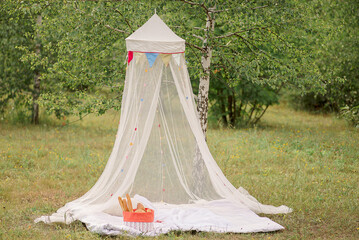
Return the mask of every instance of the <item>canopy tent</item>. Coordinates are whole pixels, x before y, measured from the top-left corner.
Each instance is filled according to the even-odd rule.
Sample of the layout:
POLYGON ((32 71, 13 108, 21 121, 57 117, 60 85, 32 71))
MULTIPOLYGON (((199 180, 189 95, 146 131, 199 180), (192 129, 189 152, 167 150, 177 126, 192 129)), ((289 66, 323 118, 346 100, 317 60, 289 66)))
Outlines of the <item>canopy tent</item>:
POLYGON ((145 24, 126 39, 128 54, 128 64, 122 103, 120 121, 115 143, 107 164, 102 174, 96 183, 85 195, 69 203, 50 216, 43 216, 35 220, 47 223, 58 222, 70 223, 75 220, 83 221, 91 231, 113 235, 125 232, 136 235, 141 233, 124 225, 117 197, 128 193, 132 196, 137 194, 134 201, 139 200, 155 209, 155 218, 154 229, 144 234, 152 236, 174 230, 191 230, 225 232, 252 232, 273 231, 283 229, 283 227, 267 218, 259 217, 256 213, 274 214, 279 213, 287 213, 292 210, 285 206, 276 207, 260 203, 243 188, 236 189, 226 178, 209 151, 197 115, 196 107, 184 56, 185 41, 179 37, 155 14, 145 24))

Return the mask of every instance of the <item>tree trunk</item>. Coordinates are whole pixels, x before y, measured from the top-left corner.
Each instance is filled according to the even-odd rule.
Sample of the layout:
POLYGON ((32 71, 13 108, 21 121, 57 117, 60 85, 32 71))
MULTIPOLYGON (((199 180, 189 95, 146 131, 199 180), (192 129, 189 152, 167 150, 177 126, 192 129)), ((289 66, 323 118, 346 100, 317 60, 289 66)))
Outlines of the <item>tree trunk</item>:
POLYGON ((232 127, 233 113, 233 97, 232 95, 228 95, 227 99, 228 103, 228 107, 229 119, 231 125, 229 126, 232 127))
POLYGON ((235 97, 234 92, 233 94, 228 96, 229 116, 231 127, 234 127, 235 126, 236 116, 236 110, 235 97))
MULTIPOLYGON (((33 99, 32 118, 32 123, 35 124, 39 124, 39 106, 37 102, 38 99, 40 94, 40 72, 38 68, 38 66, 35 70, 34 82, 33 99)), ((37 36, 35 50, 36 55, 39 57, 40 53, 40 44, 39 33, 37 33, 37 36)), ((42 20, 42 16, 38 14, 36 22, 37 25, 41 25, 42 20)))
POLYGON ((231 122, 232 126, 235 126, 236 122, 236 114, 237 116, 236 109, 236 96, 234 92, 233 94, 233 119, 232 117, 231 122))
MULTIPOLYGON (((210 79, 210 67, 212 54, 212 50, 208 43, 208 40, 210 36, 210 31, 214 32, 214 18, 208 14, 213 14, 208 12, 206 24, 206 33, 203 39, 203 43, 202 48, 203 48, 201 61, 203 69, 203 75, 200 79, 197 105, 197 109, 199 116, 199 118, 204 136, 206 137, 207 126, 208 106, 209 81, 210 79)), ((206 168, 198 145, 197 144, 194 158, 192 175, 194 180, 195 186, 194 191, 198 196, 202 197, 203 192, 204 176, 204 172, 206 168)))
POLYGON ((246 125, 249 125, 251 123, 252 117, 252 116, 254 112, 257 108, 257 104, 255 100, 252 106, 252 109, 250 111, 250 115, 249 113, 248 119, 246 123, 246 125))
POLYGON ((203 70, 203 74, 200 80, 199 84, 198 99, 197 108, 202 129, 205 136, 206 134, 207 128, 208 106, 208 95, 209 91, 210 73, 210 67, 212 55, 212 50, 208 43, 208 39, 210 38, 210 34, 214 31, 214 20, 213 13, 207 13, 212 15, 213 17, 207 16, 206 25, 206 34, 203 40, 203 46, 202 44, 203 49, 201 61, 202 66, 203 70))
POLYGON ((220 109, 223 123, 226 128, 228 125, 228 123, 226 113, 226 109, 224 101, 225 99, 221 96, 223 96, 223 91, 221 88, 219 91, 220 99, 219 97, 220 103, 220 109))

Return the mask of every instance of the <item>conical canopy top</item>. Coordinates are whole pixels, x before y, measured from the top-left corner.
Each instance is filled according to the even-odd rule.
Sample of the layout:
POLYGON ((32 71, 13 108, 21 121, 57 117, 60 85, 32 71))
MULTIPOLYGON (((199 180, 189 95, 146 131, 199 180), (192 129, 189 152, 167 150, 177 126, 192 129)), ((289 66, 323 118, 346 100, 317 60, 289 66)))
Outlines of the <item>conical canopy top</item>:
POLYGON ((159 17, 157 14, 154 14, 143 26, 138 29, 126 39, 126 43, 127 51, 144 52, 170 53, 180 53, 185 51, 185 40, 176 35, 159 17))

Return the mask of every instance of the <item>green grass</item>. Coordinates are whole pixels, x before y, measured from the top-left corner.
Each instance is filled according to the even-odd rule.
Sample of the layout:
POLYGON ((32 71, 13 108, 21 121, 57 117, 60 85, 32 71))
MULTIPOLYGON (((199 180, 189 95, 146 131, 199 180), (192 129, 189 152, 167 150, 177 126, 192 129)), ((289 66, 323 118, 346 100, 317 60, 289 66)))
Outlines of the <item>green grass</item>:
MULTIPOLYGON (((228 179, 237 187, 242 186, 261 202, 276 205, 286 204, 294 209, 293 213, 285 215, 273 215, 267 216, 287 228, 285 230, 273 233, 247 234, 227 234, 175 232, 159 237, 161 239, 320 239, 359 239, 359 161, 359 131, 350 127, 343 121, 331 115, 313 115, 303 112, 297 112, 283 106, 270 107, 258 128, 234 130, 209 129, 208 142, 211 152, 228 179)), ((28 126, 14 125, 0 121, 0 239, 108 239, 87 231, 81 223, 77 222, 70 225, 56 225, 34 224, 33 220, 39 216, 52 213, 69 201, 81 196, 96 182, 110 154, 117 129, 119 118, 117 113, 112 112, 100 117, 90 116, 81 121, 63 127, 61 121, 51 119, 39 126, 28 126)))

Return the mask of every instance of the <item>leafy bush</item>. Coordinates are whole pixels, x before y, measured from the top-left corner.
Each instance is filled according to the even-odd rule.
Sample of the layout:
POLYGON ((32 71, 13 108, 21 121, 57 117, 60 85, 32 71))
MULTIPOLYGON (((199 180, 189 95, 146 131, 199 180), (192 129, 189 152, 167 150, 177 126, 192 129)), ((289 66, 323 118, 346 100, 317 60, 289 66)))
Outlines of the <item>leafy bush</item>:
POLYGON ((211 107, 209 111, 209 119, 213 124, 228 127, 226 126, 234 127, 249 126, 257 124, 266 111, 269 106, 278 103, 278 90, 266 85, 255 83, 244 77, 234 85, 229 85, 225 78, 218 77, 216 72, 212 78, 212 86, 210 91, 211 107))
POLYGON ((290 91, 290 93, 286 93, 285 95, 286 99, 290 104, 291 107, 297 110, 305 110, 310 112, 319 113, 326 112, 324 113, 330 112, 337 111, 337 106, 331 102, 324 96, 321 94, 309 93, 302 95, 299 93, 294 91, 290 91))
POLYGON ((307 29, 302 38, 308 43, 307 46, 312 53, 313 63, 318 67, 323 79, 325 86, 325 92, 319 94, 310 94, 294 93, 292 100, 293 104, 302 108, 313 111, 332 111, 339 112, 342 107, 344 112, 355 111, 356 107, 359 103, 359 45, 357 44, 359 40, 359 15, 356 13, 359 6, 359 1, 349 0, 343 1, 333 0, 307 2, 312 6, 307 14, 306 21, 308 22, 307 29))
POLYGON ((354 126, 357 128, 359 128, 359 105, 351 107, 347 106, 341 108, 341 115, 349 122, 354 126))

